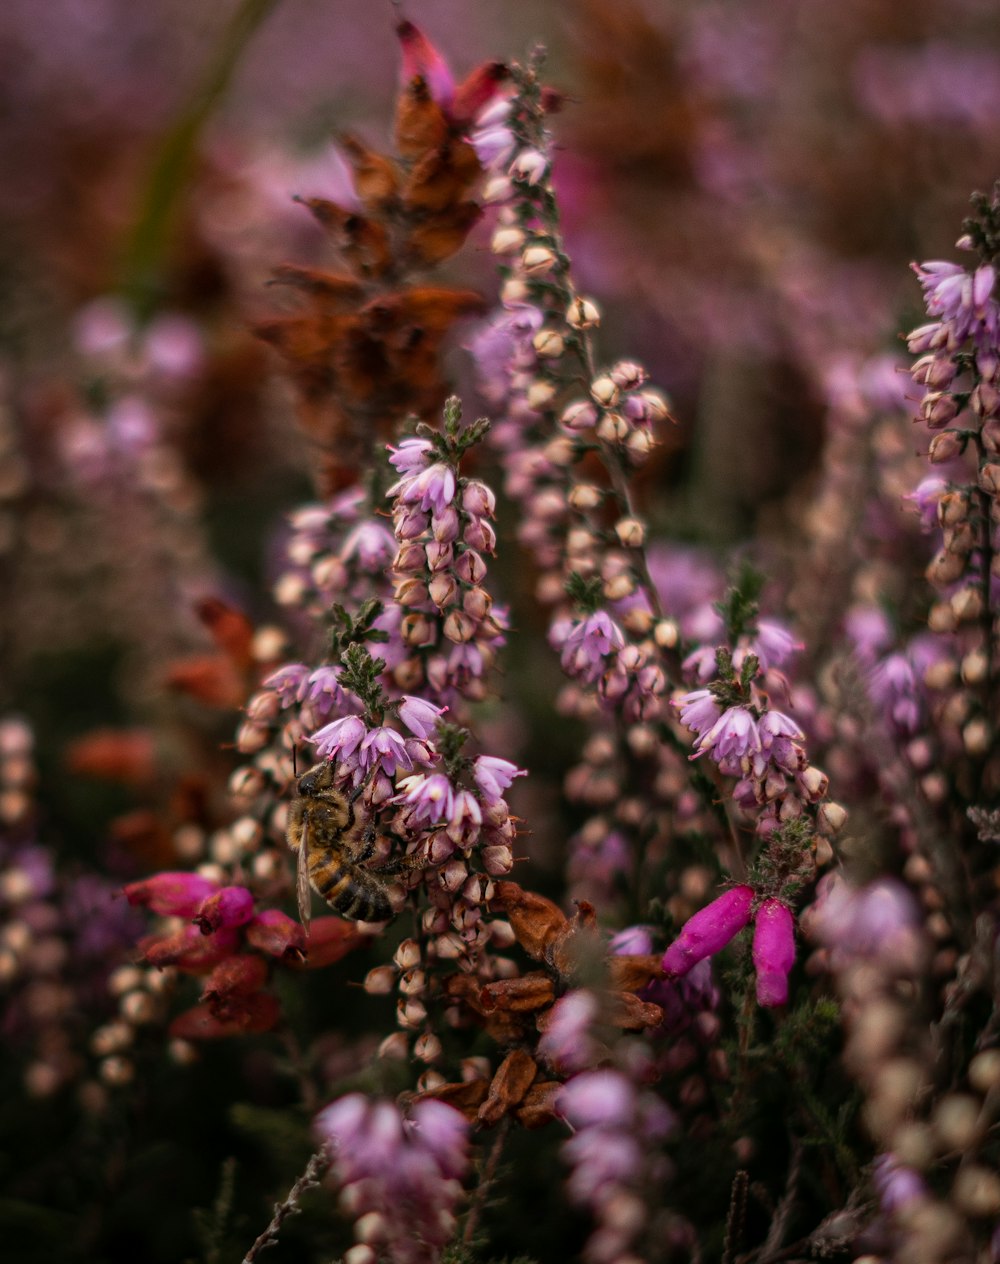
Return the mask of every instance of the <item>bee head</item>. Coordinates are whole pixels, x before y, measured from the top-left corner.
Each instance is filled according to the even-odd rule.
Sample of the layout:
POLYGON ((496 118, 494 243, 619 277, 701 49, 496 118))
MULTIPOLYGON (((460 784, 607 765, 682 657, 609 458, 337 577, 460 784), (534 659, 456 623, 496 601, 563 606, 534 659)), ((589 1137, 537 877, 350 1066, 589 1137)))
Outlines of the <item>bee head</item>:
POLYGON ((299 778, 297 787, 299 795, 308 796, 313 796, 331 787, 334 779, 334 772, 333 765, 328 761, 322 761, 311 768, 299 778))

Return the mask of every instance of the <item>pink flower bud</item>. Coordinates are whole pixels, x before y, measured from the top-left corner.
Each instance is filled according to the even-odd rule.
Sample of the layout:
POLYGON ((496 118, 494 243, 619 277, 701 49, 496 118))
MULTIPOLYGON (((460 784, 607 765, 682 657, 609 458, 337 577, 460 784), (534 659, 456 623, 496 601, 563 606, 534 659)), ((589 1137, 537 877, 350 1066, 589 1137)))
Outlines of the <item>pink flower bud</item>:
POLYGON ((251 919, 253 912, 253 895, 248 889, 240 886, 231 886, 222 888, 202 902, 193 920, 203 934, 208 935, 220 929, 242 925, 251 919))
POLYGON ((262 912, 251 920, 247 927, 246 938, 248 944, 269 955, 292 961, 300 961, 304 958, 306 946, 306 935, 302 926, 280 910, 269 909, 262 912))
POLYGON ((684 975, 698 962, 723 949, 749 922, 754 893, 750 886, 740 885, 725 892, 715 900, 690 918, 685 924, 678 939, 668 948, 663 958, 663 967, 668 976, 676 977, 684 975))
POLYGON ((790 910, 778 899, 768 899, 763 902, 756 915, 752 954, 757 977, 756 991, 758 1003, 763 1006, 778 1006, 788 1002, 788 974, 795 960, 794 919, 790 910))
POLYGON ((130 905, 149 908, 158 915, 188 917, 195 913, 203 901, 217 889, 218 884, 195 873, 167 871, 157 874, 147 879, 126 885, 123 892, 130 905))

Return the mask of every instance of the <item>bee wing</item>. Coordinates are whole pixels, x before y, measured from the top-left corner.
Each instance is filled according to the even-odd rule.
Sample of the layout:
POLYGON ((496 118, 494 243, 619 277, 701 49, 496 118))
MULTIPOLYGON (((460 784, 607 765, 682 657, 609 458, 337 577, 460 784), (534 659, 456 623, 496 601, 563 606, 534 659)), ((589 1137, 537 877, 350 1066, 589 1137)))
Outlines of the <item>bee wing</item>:
POLYGON ((305 827, 302 831, 300 842, 297 850, 296 891, 298 910, 300 922, 308 933, 311 914, 311 889, 308 865, 309 835, 308 820, 305 827))

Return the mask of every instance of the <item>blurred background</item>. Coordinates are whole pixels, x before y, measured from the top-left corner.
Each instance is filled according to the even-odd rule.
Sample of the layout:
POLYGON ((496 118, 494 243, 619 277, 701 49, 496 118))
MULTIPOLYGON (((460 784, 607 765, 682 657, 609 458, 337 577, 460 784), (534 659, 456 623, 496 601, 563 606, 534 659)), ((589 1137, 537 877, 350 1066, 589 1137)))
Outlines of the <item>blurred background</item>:
MULTIPOLYGON (((108 894, 125 879, 177 861, 161 821, 195 817, 226 773, 236 714, 248 687, 215 659, 217 600, 247 611, 255 623, 277 618, 268 593, 287 511, 311 495, 310 449, 297 430, 291 393, 251 324, 289 302, 265 285, 276 263, 324 261, 323 235, 292 194, 350 199, 349 178, 332 136, 348 128, 376 147, 387 146, 400 61, 393 28, 402 11, 440 47, 459 76, 484 60, 523 58, 538 41, 548 47, 547 79, 561 93, 556 180, 578 285, 603 305, 602 354, 638 358, 670 396, 679 425, 666 451, 643 473, 646 510, 671 538, 723 552, 751 540, 779 559, 797 532, 818 476, 829 411, 873 356, 885 370, 922 312, 910 260, 950 256, 972 189, 989 190, 1000 171, 1000 25, 993 0, 840 0, 427 0, 398 8, 380 0, 5 0, 0 7, 0 705, 0 762, 7 761, 5 820, 13 823, 0 892, 11 905, 30 870, 33 896, 55 903, 53 930, 97 918, 104 936, 84 949, 67 930, 59 968, 37 967, 44 987, 7 1011, 2 1223, 17 1231, 21 1258, 180 1259, 193 1251, 188 1209, 213 1202, 228 1153, 256 1154, 252 1118, 242 1132, 214 1101, 228 1064, 144 1088, 145 1115, 92 1110, 99 1091, 72 1050, 92 1023, 108 968, 137 930, 108 894), (101 1158, 97 1193, 53 1158, 64 1145, 101 1158), (138 1130, 147 1166, 126 1171, 129 1129, 138 1130), (145 1220, 153 1197, 167 1226, 155 1247, 145 1220), (179 1163, 186 1166, 172 1195, 162 1185, 179 1163), (199 1118, 219 1134, 206 1150, 199 1118)), ((441 277, 495 295, 489 214, 441 277)), ((448 361, 456 386, 471 400, 475 382, 459 336, 448 361)), ((254 1101, 279 1108, 286 1092, 261 1061, 254 1101)), ((273 1151, 275 1120, 258 1122, 273 1151)))

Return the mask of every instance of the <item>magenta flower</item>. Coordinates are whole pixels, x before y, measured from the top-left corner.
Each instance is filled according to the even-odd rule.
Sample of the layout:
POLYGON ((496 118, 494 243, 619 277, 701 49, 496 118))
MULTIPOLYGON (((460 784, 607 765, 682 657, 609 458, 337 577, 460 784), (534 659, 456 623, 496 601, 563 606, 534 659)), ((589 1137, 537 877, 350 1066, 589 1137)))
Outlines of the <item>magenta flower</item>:
POLYGON ((767 899, 761 905, 756 915, 752 955, 757 978, 756 987, 757 1000, 760 1005, 770 1007, 786 1004, 788 999, 788 975, 795 961, 794 918, 787 906, 777 899, 767 899))
POLYGON ((315 746, 318 758, 346 762, 353 766, 358 762, 356 758, 352 759, 368 732, 362 719, 354 714, 332 722, 311 735, 308 740, 315 746))
POLYGON ((129 904, 138 907, 147 907, 158 915, 188 917, 195 913, 206 898, 218 889, 218 884, 195 873, 167 871, 125 886, 124 893, 129 904))
POLYGON ((675 977, 684 975, 698 962, 721 950, 749 923, 754 896, 753 889, 745 884, 728 890, 694 915, 685 923, 680 935, 667 950, 663 958, 663 967, 668 976, 675 977))
POLYGON ((194 916, 193 921, 205 936, 222 929, 230 929, 244 924, 252 918, 254 901, 252 893, 246 888, 241 886, 228 886, 220 889, 203 901, 194 916))

